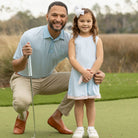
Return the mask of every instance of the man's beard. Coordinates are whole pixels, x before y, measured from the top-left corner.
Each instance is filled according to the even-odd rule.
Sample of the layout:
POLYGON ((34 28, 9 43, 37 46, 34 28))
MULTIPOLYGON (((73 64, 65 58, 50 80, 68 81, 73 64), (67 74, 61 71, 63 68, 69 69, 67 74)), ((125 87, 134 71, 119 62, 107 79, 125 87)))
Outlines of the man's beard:
POLYGON ((49 24, 50 28, 57 32, 61 31, 64 27, 66 23, 65 21, 64 25, 63 23, 61 29, 55 29, 53 26, 54 23, 50 21, 49 20, 49 24))

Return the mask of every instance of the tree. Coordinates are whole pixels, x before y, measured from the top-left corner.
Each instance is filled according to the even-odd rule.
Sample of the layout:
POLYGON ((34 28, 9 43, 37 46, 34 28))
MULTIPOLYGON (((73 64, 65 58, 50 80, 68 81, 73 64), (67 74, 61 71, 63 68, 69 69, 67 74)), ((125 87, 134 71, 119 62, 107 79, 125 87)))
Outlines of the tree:
POLYGON ((92 10, 97 14, 95 15, 101 14, 101 7, 96 3, 92 8, 92 10))
POLYGON ((111 12, 111 8, 107 5, 105 5, 105 8, 106 14, 110 14, 111 12))
POLYGON ((138 5, 138 0, 135 0, 135 2, 133 2, 130 0, 125 0, 126 6, 131 7, 129 8, 134 9, 132 10, 136 13, 138 13, 138 7, 135 5, 138 5))

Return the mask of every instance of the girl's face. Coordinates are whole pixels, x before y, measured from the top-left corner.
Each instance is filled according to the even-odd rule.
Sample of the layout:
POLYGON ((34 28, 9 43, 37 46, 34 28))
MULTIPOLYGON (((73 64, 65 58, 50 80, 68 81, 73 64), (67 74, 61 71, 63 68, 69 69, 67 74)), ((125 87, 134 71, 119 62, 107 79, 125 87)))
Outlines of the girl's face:
POLYGON ((87 14, 81 15, 80 16, 78 20, 78 27, 80 31, 80 34, 90 34, 90 30, 92 29, 93 22, 92 17, 90 13, 85 13, 87 14))

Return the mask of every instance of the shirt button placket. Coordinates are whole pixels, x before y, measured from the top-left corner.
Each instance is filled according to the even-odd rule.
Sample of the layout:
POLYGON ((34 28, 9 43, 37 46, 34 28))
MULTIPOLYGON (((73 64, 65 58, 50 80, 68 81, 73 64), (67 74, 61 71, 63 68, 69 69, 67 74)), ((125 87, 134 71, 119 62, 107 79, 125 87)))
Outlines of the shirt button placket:
POLYGON ((54 40, 52 38, 50 45, 48 53, 52 54, 54 51, 54 40))

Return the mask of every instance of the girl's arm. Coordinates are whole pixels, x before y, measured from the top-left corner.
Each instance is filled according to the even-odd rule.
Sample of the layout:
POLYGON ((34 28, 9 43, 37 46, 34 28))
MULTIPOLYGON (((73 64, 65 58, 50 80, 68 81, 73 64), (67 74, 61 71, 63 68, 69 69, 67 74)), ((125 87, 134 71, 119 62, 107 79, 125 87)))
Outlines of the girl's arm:
POLYGON ((97 72, 100 68, 103 62, 103 55, 104 57, 103 50, 103 46, 102 41, 99 37, 96 48, 96 60, 91 69, 91 70, 93 73, 93 74, 97 73, 97 72))
POLYGON ((69 42, 69 46, 68 51, 69 60, 71 64, 76 70, 82 74, 82 76, 86 78, 86 79, 90 79, 91 75, 90 71, 88 71, 82 67, 76 59, 75 49, 75 45, 73 37, 69 42))

